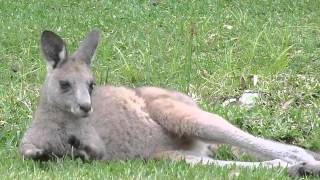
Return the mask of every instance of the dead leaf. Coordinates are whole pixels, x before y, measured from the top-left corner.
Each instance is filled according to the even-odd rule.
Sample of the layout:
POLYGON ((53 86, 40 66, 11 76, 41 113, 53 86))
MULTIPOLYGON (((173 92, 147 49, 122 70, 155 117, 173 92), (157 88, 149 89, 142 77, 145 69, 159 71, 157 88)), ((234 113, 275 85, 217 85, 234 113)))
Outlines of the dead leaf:
POLYGON ((232 103, 236 103, 238 100, 235 98, 231 98, 229 99, 228 99, 222 103, 222 106, 225 107, 232 103))
POLYGON ((293 103, 295 99, 293 98, 290 99, 284 103, 283 104, 281 108, 284 110, 288 109, 289 106, 293 103))
POLYGON ((240 89, 244 90, 245 88, 246 90, 246 82, 244 77, 242 75, 240 78, 240 89))
POLYGON ((223 27, 229 30, 230 30, 234 27, 233 26, 225 24, 224 26, 223 24, 223 27))
POLYGON ((253 75, 252 78, 253 86, 256 86, 258 81, 258 76, 257 75, 253 75))
POLYGON ((229 172, 228 175, 228 176, 230 180, 235 179, 240 175, 240 172, 235 170, 233 170, 229 172))

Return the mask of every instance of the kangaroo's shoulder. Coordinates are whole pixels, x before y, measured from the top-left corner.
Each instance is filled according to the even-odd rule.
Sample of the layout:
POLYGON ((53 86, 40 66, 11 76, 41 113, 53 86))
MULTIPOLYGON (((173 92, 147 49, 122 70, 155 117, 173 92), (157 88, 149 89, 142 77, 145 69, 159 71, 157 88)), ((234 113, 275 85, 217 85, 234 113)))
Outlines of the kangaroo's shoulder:
POLYGON ((143 97, 139 96, 135 90, 135 89, 130 88, 123 86, 116 86, 106 85, 108 86, 104 86, 96 87, 92 95, 92 100, 94 107, 99 109, 107 107, 110 109, 114 109, 116 111, 120 111, 119 107, 121 107, 125 109, 126 110, 143 109, 145 106, 145 101, 143 97))
POLYGON ((91 97, 99 101, 105 98, 111 98, 116 99, 120 98, 121 99, 128 98, 132 96, 136 96, 134 89, 123 86, 116 86, 110 85, 106 85, 104 86, 100 86, 96 87, 91 97))
POLYGON ((179 95, 180 96, 187 96, 181 93, 174 91, 173 91, 158 87, 148 86, 141 87, 135 88, 130 88, 123 86, 113 86, 107 85, 109 86, 101 86, 96 88, 94 94, 93 92, 93 96, 97 101, 101 101, 102 99, 109 98, 119 101, 128 100, 132 100, 137 101, 137 99, 141 99, 146 102, 151 101, 155 99, 168 98, 173 98, 177 99, 179 95))
POLYGON ((196 102, 190 97, 187 95, 183 93, 173 90, 152 86, 146 86, 134 88, 130 88, 125 86, 121 86, 105 85, 106 86, 102 86, 96 87, 92 97, 93 101, 93 102, 110 101, 114 102, 114 104, 116 100, 119 103, 123 102, 132 101, 136 104, 143 106, 156 99, 160 99, 167 98, 171 99, 193 106, 197 106, 196 102))

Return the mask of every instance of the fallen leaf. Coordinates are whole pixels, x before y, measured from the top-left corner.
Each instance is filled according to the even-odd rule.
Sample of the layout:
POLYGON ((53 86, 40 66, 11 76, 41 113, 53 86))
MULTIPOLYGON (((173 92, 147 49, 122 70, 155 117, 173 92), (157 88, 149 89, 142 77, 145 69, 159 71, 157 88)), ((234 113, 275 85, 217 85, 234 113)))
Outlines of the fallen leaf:
POLYGON ((229 172, 228 175, 229 179, 231 180, 232 179, 236 179, 240 174, 240 172, 235 170, 233 170, 229 172))
POLYGON ((258 76, 257 75, 253 75, 252 78, 253 86, 256 86, 258 81, 258 76))
POLYGON ((232 99, 228 99, 222 103, 222 105, 223 107, 227 106, 232 103, 237 102, 237 99, 235 98, 230 98, 232 99))
POLYGON ((244 77, 242 75, 240 78, 240 89, 244 90, 245 88, 246 90, 246 82, 244 77))
POLYGON ((223 27, 229 30, 230 30, 234 27, 233 26, 225 24, 224 26, 223 24, 223 27))
POLYGON ((284 103, 283 104, 281 108, 284 110, 288 109, 289 106, 293 103, 295 99, 293 98, 290 99, 284 103))

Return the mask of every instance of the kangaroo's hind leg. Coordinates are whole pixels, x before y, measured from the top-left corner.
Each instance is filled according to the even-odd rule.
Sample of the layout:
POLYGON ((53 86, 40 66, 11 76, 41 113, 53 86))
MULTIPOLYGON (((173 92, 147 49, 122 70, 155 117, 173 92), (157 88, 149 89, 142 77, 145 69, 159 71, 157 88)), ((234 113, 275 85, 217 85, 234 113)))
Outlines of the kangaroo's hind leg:
POLYGON ((147 102, 147 108, 152 118, 169 131, 182 136, 182 135, 186 136, 195 137, 205 141, 216 141, 232 145, 258 153, 271 159, 279 159, 285 161, 291 166, 300 164, 300 170, 304 168, 311 170, 311 174, 318 174, 320 171, 320 162, 316 160, 312 155, 302 148, 273 141, 257 137, 245 132, 234 126, 221 117, 217 115, 206 112, 196 107, 190 106, 169 98, 157 98, 147 102))
POLYGON ((254 168, 262 166, 262 167, 269 168, 278 167, 282 167, 284 168, 288 166, 288 163, 284 161, 279 159, 267 161, 257 162, 250 162, 232 161, 216 160, 206 156, 197 155, 192 152, 184 151, 163 151, 165 152, 161 152, 153 154, 151 158, 153 159, 160 160, 166 160, 177 161, 182 160, 187 161, 185 162, 192 165, 199 164, 209 165, 211 164, 223 167, 226 166, 230 166, 234 165, 239 167, 254 168))

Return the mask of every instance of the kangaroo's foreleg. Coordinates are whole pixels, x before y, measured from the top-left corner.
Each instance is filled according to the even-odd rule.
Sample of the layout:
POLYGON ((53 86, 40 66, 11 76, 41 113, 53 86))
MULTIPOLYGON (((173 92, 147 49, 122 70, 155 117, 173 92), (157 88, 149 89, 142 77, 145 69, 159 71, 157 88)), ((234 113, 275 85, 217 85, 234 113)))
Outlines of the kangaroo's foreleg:
POLYGON ((316 166, 320 172, 319 163, 312 155, 302 148, 296 146, 288 145, 254 136, 241 130, 217 115, 206 112, 198 108, 186 105, 186 104, 167 98, 159 98, 148 102, 147 107, 151 117, 169 131, 181 136, 184 135, 192 137, 197 137, 203 140, 210 141, 216 141, 236 146, 256 152, 264 156, 270 157, 272 159, 280 159, 292 165, 303 163, 312 166, 316 166))
POLYGON ((30 127, 24 135, 20 144, 19 151, 22 156, 27 159, 30 158, 36 160, 48 160, 55 157, 59 157, 65 155, 68 151, 68 147, 64 145, 63 140, 63 136, 60 131, 55 131, 41 124, 37 124, 30 127))

